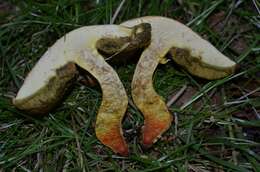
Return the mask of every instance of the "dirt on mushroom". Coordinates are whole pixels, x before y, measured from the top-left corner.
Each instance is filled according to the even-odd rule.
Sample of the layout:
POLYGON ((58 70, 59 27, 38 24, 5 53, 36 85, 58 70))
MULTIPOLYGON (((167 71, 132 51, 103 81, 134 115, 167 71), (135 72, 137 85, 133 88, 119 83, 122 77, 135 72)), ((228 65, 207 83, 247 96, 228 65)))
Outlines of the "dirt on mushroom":
POLYGON ((145 118, 143 129, 142 138, 143 145, 147 147, 151 146, 170 126, 172 119, 170 112, 168 110, 166 105, 163 100, 155 91, 153 87, 153 74, 156 68, 159 63, 168 63, 164 56, 168 53, 172 54, 172 58, 175 62, 183 67, 192 74, 207 79, 218 79, 234 73, 236 63, 231 60, 218 51, 217 49, 186 26, 172 19, 156 16, 148 16, 130 20, 122 23, 121 25, 130 27, 142 23, 150 23, 152 27, 152 34, 151 43, 142 54, 135 70, 132 82, 132 95, 134 102, 143 114, 145 118))
MULTIPOLYGON (((105 60, 98 51, 96 47, 97 42, 104 38, 115 39, 115 42, 120 42, 120 46, 116 48, 122 49, 121 46, 124 47, 124 51, 139 49, 143 46, 148 44, 145 42, 150 39, 148 37, 150 30, 145 29, 147 26, 149 29, 149 24, 141 24, 133 27, 127 27, 115 25, 106 25, 88 26, 77 29, 67 34, 61 38, 51 47, 50 47, 40 59, 28 75, 25 80, 17 95, 13 100, 13 104, 20 109, 36 115, 40 115, 48 113, 62 98, 69 86, 77 75, 76 65, 87 71, 95 77, 101 86, 103 97, 99 111, 97 115, 96 126, 96 134, 98 139, 104 144, 109 147, 115 152, 124 155, 128 155, 128 147, 123 137, 121 125, 122 120, 127 107, 128 101, 125 90, 118 76, 111 66, 106 63, 105 60), (136 40, 137 37, 138 43, 132 43, 132 41, 136 40), (143 37, 146 40, 141 40, 143 37), (145 37, 141 34, 147 35, 145 37), (125 44, 130 46, 124 46, 125 44)), ((107 50, 114 49, 108 47, 107 50)))
POLYGON ((128 100, 123 86, 114 70, 105 61, 101 54, 114 59, 131 56, 138 50, 145 48, 138 62, 132 81, 132 95, 134 102, 143 114, 145 118, 142 136, 142 142, 145 147, 151 146, 170 126, 172 121, 172 117, 162 97, 157 94, 153 87, 153 74, 159 64, 167 63, 165 56, 168 53, 172 55, 172 59, 192 74, 207 79, 218 79, 234 73, 236 63, 231 60, 218 51, 217 49, 186 26, 174 20, 168 18, 167 17, 142 17, 124 22, 121 27, 114 25, 92 26, 81 28, 66 35, 55 43, 44 55, 29 74, 13 102, 19 108, 31 112, 36 112, 41 109, 46 109, 44 113, 52 109, 61 98, 70 82, 77 74, 76 70, 68 73, 67 81, 59 76, 57 82, 55 79, 59 70, 66 68, 68 64, 77 65, 86 70, 95 77, 100 84, 103 92, 103 99, 97 116, 96 127, 96 135, 102 143, 109 147, 115 152, 124 155, 128 155, 128 148, 122 134, 121 122, 127 107, 128 100), (55 87, 58 83, 64 81, 64 85, 55 87), (49 92, 50 90, 52 94, 45 94, 49 92))

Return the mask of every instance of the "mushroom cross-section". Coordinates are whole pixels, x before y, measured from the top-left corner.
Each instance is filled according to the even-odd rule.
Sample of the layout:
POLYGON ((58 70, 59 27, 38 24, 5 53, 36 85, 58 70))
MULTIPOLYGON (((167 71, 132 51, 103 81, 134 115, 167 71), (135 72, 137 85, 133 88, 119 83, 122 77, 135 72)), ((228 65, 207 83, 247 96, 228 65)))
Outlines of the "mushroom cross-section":
MULTIPOLYGON (((16 97, 13 100, 13 104, 18 108, 27 112, 38 115, 47 113, 60 101, 68 87, 72 84, 73 80, 77 75, 77 70, 76 65, 86 70, 96 78, 101 86, 103 96, 101 105, 97 115, 96 126, 95 130, 97 138, 104 144, 109 147, 115 152, 124 155, 128 155, 128 148, 122 134, 121 122, 127 107, 128 101, 125 90, 116 72, 106 63, 104 59, 97 50, 96 44, 99 41, 99 47, 101 47, 108 44, 100 42, 104 38, 108 39, 112 42, 110 47, 106 46, 106 51, 110 52, 114 50, 113 43, 118 46, 118 41, 123 48, 123 51, 133 51, 140 48, 140 46, 146 46, 149 39, 140 40, 143 38, 142 34, 149 36, 150 30, 144 29, 150 26, 149 24, 142 24, 129 28, 128 27, 113 25, 106 25, 88 26, 77 29, 67 34, 58 40, 53 46, 48 49, 30 72, 26 78, 16 97), (138 40, 139 44, 132 43, 138 40), (125 44, 130 46, 124 46, 125 44)), ((121 47, 116 47, 117 51, 121 47)))
POLYGON ((144 146, 151 146, 170 126, 172 118, 162 98, 154 91, 153 84, 153 74, 158 64, 167 62, 168 61, 164 58, 167 53, 171 54, 174 61, 185 68, 194 75, 208 79, 217 79, 233 73, 235 69, 236 63, 231 60, 221 53, 212 45, 186 26, 172 19, 156 16, 148 16, 130 20, 122 23, 121 25, 130 27, 142 23, 150 23, 152 28, 152 36, 150 45, 145 50, 142 54, 136 67, 132 82, 132 95, 134 102, 143 114, 145 118, 142 137, 144 146))

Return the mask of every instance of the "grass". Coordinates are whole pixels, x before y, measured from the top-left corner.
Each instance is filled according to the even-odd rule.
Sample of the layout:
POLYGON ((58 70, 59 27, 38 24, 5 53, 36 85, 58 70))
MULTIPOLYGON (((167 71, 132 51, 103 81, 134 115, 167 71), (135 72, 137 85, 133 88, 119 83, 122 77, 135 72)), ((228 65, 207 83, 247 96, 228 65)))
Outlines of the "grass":
MULTIPOLYGON (((260 84, 259 78, 260 66, 259 39, 259 16, 254 4, 260 5, 258 1, 244 0, 239 1, 231 0, 224 1, 220 0, 211 1, 205 0, 182 0, 178 1, 166 0, 162 1, 156 0, 147 1, 141 0, 127 1, 119 8, 121 0, 101 0, 97 1, 63 0, 34 1, 30 0, 21 1, 15 0, 9 0, 9 4, 16 8, 5 13, 0 13, 1 20, 0 31, 0 155, 0 171, 127 171, 131 172, 138 171, 181 171, 260 171, 259 166, 260 160, 259 151, 260 146, 259 133, 260 124, 258 116, 260 107, 259 91, 253 92, 260 84), (140 112, 133 106, 129 105, 123 125, 126 137, 130 145, 131 155, 127 157, 121 157, 114 154, 96 139, 94 129, 95 118, 101 99, 101 92, 99 87, 89 87, 78 81, 70 95, 50 114, 41 118, 34 118, 14 108, 11 101, 20 87, 26 75, 41 56, 57 39, 69 31, 85 25, 102 24, 110 23, 117 8, 120 12, 115 18, 115 24, 131 18, 147 15, 160 15, 174 18, 186 24, 208 40, 225 54, 240 64, 240 68, 235 75, 215 81, 207 81, 192 76, 172 62, 158 68, 154 78, 154 85, 159 94, 167 100, 171 94, 178 91, 186 84, 197 92, 191 96, 180 106, 173 104, 170 108, 176 118, 178 126, 173 125, 155 145, 150 150, 143 150, 140 145, 140 130, 143 123, 143 118, 140 112), (210 26, 210 18, 221 11, 225 12, 223 20, 226 27, 219 33, 210 26), (247 46, 242 53, 238 53, 232 48, 232 44, 237 42, 237 36, 242 37, 247 46), (232 17, 237 18, 232 25, 228 24, 232 17), (213 103, 213 98, 219 98, 217 103, 213 103)), ((114 66, 123 82, 130 96, 130 82, 136 65, 130 63, 123 66, 114 66)))

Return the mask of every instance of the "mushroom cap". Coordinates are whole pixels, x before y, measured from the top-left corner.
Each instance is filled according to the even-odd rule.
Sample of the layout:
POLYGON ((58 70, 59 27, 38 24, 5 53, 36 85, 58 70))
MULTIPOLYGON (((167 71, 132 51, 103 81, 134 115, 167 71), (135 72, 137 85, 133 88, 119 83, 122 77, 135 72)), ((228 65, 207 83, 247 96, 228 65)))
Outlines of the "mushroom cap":
POLYGON ((124 47, 124 51, 134 51, 144 45, 145 47, 150 38, 145 38, 150 35, 150 30, 144 28, 151 26, 148 24, 141 24, 134 27, 127 27, 115 25, 104 25, 83 27, 70 32, 58 40, 53 46, 49 48, 29 73, 24 82, 17 95, 13 100, 13 104, 18 108, 26 111, 30 113, 39 115, 48 113, 62 98, 69 86, 73 83, 73 79, 77 76, 77 69, 76 65, 89 72, 92 76, 96 78, 100 85, 102 90, 102 102, 97 115, 95 131, 97 137, 102 143, 110 148, 115 152, 124 155, 128 155, 128 147, 124 139, 122 132, 121 122, 127 108, 128 100, 126 92, 117 74, 109 64, 105 60, 97 50, 97 42, 101 39, 100 46, 108 45, 101 42, 110 39, 117 46, 115 50, 112 46, 106 46, 106 51, 111 52, 124 47), (141 34, 147 35, 145 37, 141 34), (125 46, 125 44, 130 46, 125 46))
POLYGON ((143 52, 136 67, 132 82, 132 97, 135 104, 144 115, 144 124, 142 132, 142 144, 146 147, 150 147, 170 127, 172 121, 172 117, 162 97, 157 94, 153 87, 153 75, 156 68, 159 63, 166 63, 165 55, 169 52, 172 56, 172 58, 175 62, 184 67, 191 73, 198 76, 208 79, 215 79, 223 77, 233 73, 235 68, 235 63, 221 53, 207 41, 203 39, 189 28, 186 26, 172 19, 156 16, 148 16, 130 20, 122 23, 121 25, 130 27, 137 24, 144 23, 150 23, 152 28, 151 33, 151 43, 143 52))
POLYGON ((51 78, 55 77, 57 73, 57 69, 61 68, 70 62, 73 62, 75 57, 77 53, 88 48, 93 51, 95 50, 95 43, 103 37, 116 37, 113 35, 117 35, 117 37, 126 37, 131 35, 132 29, 125 27, 120 27, 116 25, 99 25, 95 26, 88 26, 77 29, 72 31, 68 33, 57 41, 54 45, 47 50, 27 76, 22 86, 18 92, 16 97, 15 97, 14 101, 18 101, 24 99, 33 95, 47 84, 51 78))
MULTIPOLYGON (((152 32, 151 42, 150 46, 155 47, 157 51, 161 54, 162 58, 164 57, 166 53, 170 53, 174 61, 180 65, 184 67, 191 73, 197 76, 208 79, 217 79, 228 75, 234 73, 236 63, 224 55, 219 51, 211 44, 206 40, 202 38, 188 27, 181 23, 175 20, 169 18, 157 16, 147 16, 125 21, 121 25, 130 27, 142 23, 150 23, 152 28, 151 34, 152 32)), ((163 59, 161 62, 165 62, 163 59)))
MULTIPOLYGON (((14 105, 21 109, 26 110, 27 99, 32 100, 33 97, 37 97, 43 90, 45 90, 51 80, 57 79, 57 71, 65 66, 69 63, 73 63, 77 55, 82 51, 88 49, 92 53, 96 53, 98 47, 99 49, 103 45, 101 40, 111 39, 118 47, 114 50, 110 48, 107 48, 106 51, 119 51, 120 47, 124 47, 124 44, 131 45, 124 48, 124 51, 133 51, 147 45, 150 40, 150 30, 144 28, 149 28, 150 24, 141 24, 136 26, 131 27, 127 27, 115 25, 103 25, 87 26, 76 29, 68 33, 58 40, 56 41, 54 45, 49 48, 39 60, 27 76, 22 86, 19 90, 16 96, 13 100, 14 105), (135 43, 139 41, 139 44, 135 43), (147 36, 143 36, 143 34, 147 36)), ((48 95, 44 95, 46 100, 46 104, 52 104, 62 97, 57 95, 49 95, 52 97, 48 99, 48 95)), ((75 69, 73 76, 76 74, 76 66, 75 69)), ((48 112, 47 110, 43 112, 42 113, 48 112)), ((57 87, 56 90, 60 90, 57 87)), ((38 102, 39 104, 42 102, 38 102)))

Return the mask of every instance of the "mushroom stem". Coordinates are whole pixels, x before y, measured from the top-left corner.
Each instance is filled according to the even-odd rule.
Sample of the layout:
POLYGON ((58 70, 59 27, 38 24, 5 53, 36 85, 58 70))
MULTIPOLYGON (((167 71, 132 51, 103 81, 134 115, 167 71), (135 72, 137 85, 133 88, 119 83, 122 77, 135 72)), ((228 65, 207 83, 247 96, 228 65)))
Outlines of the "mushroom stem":
POLYGON ((65 92, 77 75, 77 69, 75 63, 92 74, 100 83, 103 94, 103 100, 97 116, 96 127, 96 134, 98 139, 104 144, 109 147, 115 152, 124 155, 128 155, 128 148, 122 133, 121 122, 126 110, 128 102, 127 96, 124 88, 116 72, 107 64, 102 56, 98 52, 98 48, 104 48, 102 52, 107 54, 117 52, 124 47, 123 54, 126 58, 125 52, 130 54, 148 45, 150 41, 151 31, 150 24, 141 24, 133 27, 126 27, 115 25, 104 25, 88 26, 77 29, 67 34, 58 40, 53 46, 49 48, 37 63, 25 79, 24 83, 13 100, 13 104, 19 109, 38 115, 47 113, 55 107, 57 103, 61 100, 65 92))
POLYGON ((164 58, 167 53, 171 54, 174 61, 188 70, 191 74, 208 79, 218 79, 234 73, 236 63, 231 60, 220 52, 212 45, 207 41, 203 39, 189 28, 175 20, 158 16, 148 16, 134 19, 124 22, 121 25, 129 27, 142 23, 147 23, 151 24, 151 43, 143 53, 140 58, 136 69, 132 83, 132 94, 134 102, 143 114, 145 118, 143 130, 143 145, 148 146, 155 142, 160 135, 169 128, 172 118, 164 102, 154 90, 152 80, 153 73, 159 63, 164 64, 168 62, 164 58))
POLYGON ((117 74, 110 65, 107 64, 102 56, 97 53, 98 52, 91 53, 91 51, 83 51, 76 59, 76 64, 86 70, 95 77, 98 81, 101 87, 103 96, 102 97, 102 102, 97 115, 95 130, 97 138, 105 145, 111 148, 115 152, 125 156, 128 155, 128 147, 123 137, 123 134, 121 124, 124 115, 127 108, 128 100, 124 87, 119 78, 117 74))
POLYGON ((136 105, 140 110, 143 114, 145 119, 144 121, 144 125, 142 129, 143 130, 142 135, 142 143, 144 147, 150 147, 171 125, 172 117, 165 103, 162 99, 156 92, 153 87, 153 74, 161 60, 159 54, 156 49, 150 46, 143 52, 136 67, 132 82, 132 96, 134 101, 136 105))

